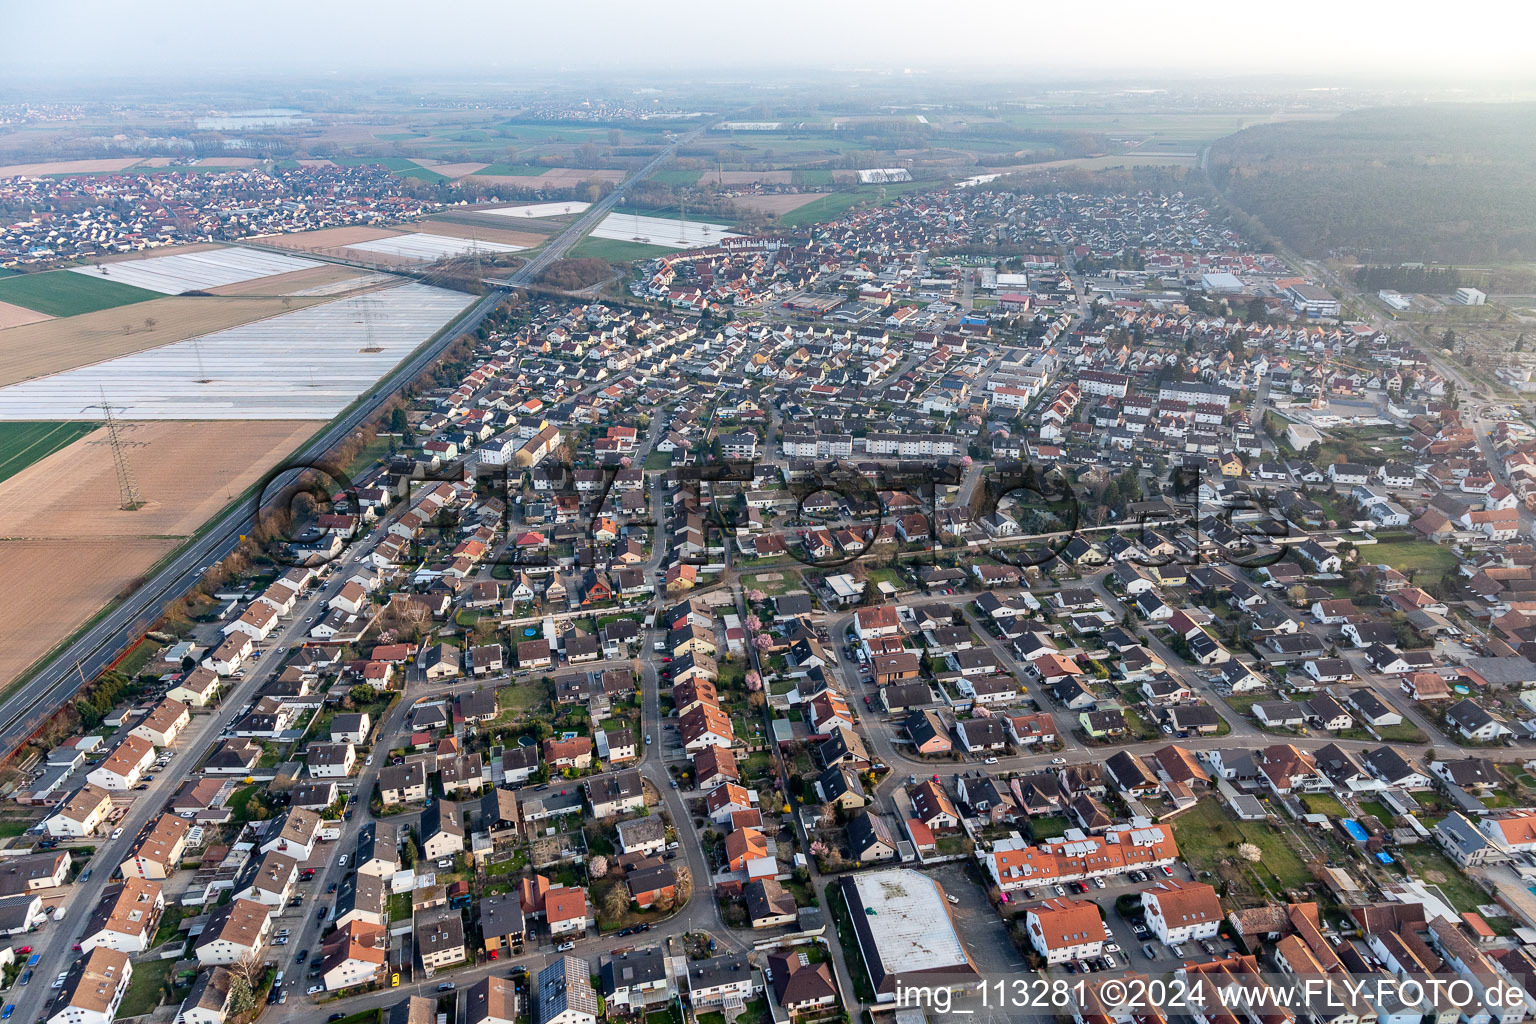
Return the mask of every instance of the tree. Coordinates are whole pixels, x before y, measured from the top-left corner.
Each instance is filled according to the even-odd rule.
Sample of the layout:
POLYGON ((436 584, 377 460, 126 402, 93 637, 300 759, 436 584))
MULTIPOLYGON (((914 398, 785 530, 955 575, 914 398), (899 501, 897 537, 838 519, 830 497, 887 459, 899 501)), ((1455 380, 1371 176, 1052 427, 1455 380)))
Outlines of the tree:
POLYGON ((607 888, 601 898, 601 907, 604 917, 611 921, 620 919, 626 914, 629 908, 630 901, 628 893, 623 883, 615 883, 607 888))
POLYGON ((675 888, 675 904, 679 906, 686 903, 691 898, 693 883, 690 868, 683 866, 676 869, 675 874, 676 881, 675 888))
POLYGON ((608 872, 608 862, 606 857, 601 855, 595 855, 590 860, 588 866, 590 876, 595 879, 605 877, 608 872))
POLYGON ((746 673, 744 680, 746 687, 749 692, 757 692, 761 690, 763 686, 763 681, 761 675, 755 670, 751 670, 746 673))
POLYGON ((1262 857, 1262 850, 1256 845, 1251 843, 1243 842, 1237 848, 1238 856, 1249 863, 1257 863, 1261 861, 1262 857))
POLYGON ((259 985, 265 973, 266 968, 261 957, 254 953, 250 953, 241 957, 236 961, 227 965, 227 969, 234 978, 244 983, 248 991, 253 993, 259 985))
POLYGON ((231 980, 229 984, 229 1016, 237 1016, 256 1008, 257 1002, 251 986, 243 977, 236 975, 231 980))

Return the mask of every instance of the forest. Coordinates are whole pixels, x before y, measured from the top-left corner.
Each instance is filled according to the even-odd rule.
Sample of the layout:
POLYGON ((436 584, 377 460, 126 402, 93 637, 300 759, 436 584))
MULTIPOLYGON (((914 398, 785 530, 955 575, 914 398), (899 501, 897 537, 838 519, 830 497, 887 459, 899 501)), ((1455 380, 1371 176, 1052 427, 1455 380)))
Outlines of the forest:
POLYGON ((1331 120, 1287 122, 1251 127, 1215 142, 1210 151, 1209 169, 1214 184, 1230 202, 1262 220, 1276 236, 1305 255, 1350 254, 1367 256, 1372 262, 1491 260, 1515 261, 1536 256, 1536 104, 1431 104, 1426 106, 1359 110, 1331 120))
POLYGON ((1363 265, 1356 269, 1353 276, 1357 285, 1367 291, 1390 289, 1402 292, 1443 294, 1452 292, 1462 283, 1458 271, 1452 267, 1363 265))

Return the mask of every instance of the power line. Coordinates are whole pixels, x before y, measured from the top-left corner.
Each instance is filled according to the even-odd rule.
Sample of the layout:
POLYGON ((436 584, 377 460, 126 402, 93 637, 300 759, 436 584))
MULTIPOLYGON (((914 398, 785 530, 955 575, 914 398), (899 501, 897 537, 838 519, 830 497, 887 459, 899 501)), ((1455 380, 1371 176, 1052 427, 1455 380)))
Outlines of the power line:
POLYGON ((120 509, 134 511, 144 506, 145 502, 139 494, 126 454, 126 445, 121 437, 113 410, 102 387, 100 407, 103 411, 108 434, 108 442, 111 449, 121 500, 120 509))

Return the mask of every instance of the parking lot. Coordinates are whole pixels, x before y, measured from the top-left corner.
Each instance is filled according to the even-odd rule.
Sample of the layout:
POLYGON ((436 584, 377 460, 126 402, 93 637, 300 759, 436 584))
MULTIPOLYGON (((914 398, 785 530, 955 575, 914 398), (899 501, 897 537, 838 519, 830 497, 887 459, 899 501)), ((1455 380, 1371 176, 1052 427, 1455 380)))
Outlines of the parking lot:
POLYGON ((1023 957, 1014 946, 1001 919, 986 899, 984 890, 970 877, 966 863, 954 862, 937 866, 928 872, 940 883, 946 893, 957 901, 950 906, 957 931, 981 974, 996 977, 1017 975, 1028 967, 1023 957))

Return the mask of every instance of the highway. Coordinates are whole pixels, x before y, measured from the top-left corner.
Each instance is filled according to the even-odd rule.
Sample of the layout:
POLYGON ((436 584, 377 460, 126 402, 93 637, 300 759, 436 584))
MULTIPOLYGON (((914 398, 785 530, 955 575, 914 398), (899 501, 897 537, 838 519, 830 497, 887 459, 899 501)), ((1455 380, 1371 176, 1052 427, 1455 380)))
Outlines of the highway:
MULTIPOLYGON (((280 473, 263 493, 225 510, 205 531, 182 547, 139 588, 48 657, 21 687, 0 702, 0 754, 11 755, 91 678, 103 670, 158 620, 165 605, 191 588, 209 566, 228 555, 257 520, 259 503, 266 499, 269 507, 297 474, 280 473)), ((677 139, 554 238, 506 280, 486 281, 493 289, 453 326, 414 354, 348 412, 344 413, 297 454, 289 465, 306 466, 322 462, 327 453, 374 414, 393 395, 400 384, 411 379, 436 360, 460 335, 474 330, 515 288, 531 283, 601 221, 631 186, 645 179, 670 160, 678 145, 691 141, 709 128, 708 123, 677 139)))

